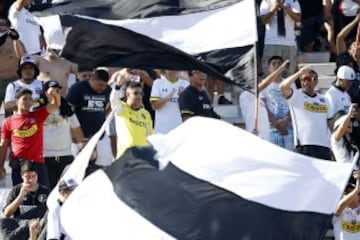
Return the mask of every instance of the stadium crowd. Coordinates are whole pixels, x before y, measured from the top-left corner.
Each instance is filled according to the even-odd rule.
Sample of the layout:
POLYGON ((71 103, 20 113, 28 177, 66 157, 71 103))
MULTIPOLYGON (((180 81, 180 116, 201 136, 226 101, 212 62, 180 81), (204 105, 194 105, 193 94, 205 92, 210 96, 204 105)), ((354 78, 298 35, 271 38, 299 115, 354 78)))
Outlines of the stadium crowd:
MULTIPOLYGON (((233 104, 224 95, 224 82, 209 79, 206 74, 197 70, 181 71, 158 69, 109 68, 101 66, 93 70, 78 65, 60 57, 57 49, 50 48, 43 36, 43 30, 29 11, 31 0, 16 0, 10 7, 7 17, 0 20, 0 102, 4 104, 7 117, 1 124, 0 178, 7 176, 4 165, 7 159, 11 167, 13 187, 3 210, 4 216, 25 219, 38 219, 31 221, 28 235, 30 239, 38 239, 40 220, 46 212, 43 208, 49 193, 58 183, 64 170, 88 141, 101 127, 111 110, 115 110, 114 119, 98 143, 88 167, 87 174, 112 163, 129 147, 147 145, 146 137, 154 133, 167 133, 192 116, 201 116, 222 119, 213 109, 215 91, 220 95, 215 99, 218 104, 233 104), (41 211, 33 211, 35 206, 42 206, 41 211)), ((258 76, 261 80, 258 85, 259 95, 258 128, 254 125, 255 111, 255 95, 244 91, 238 96, 239 103, 246 129, 279 146, 306 155, 335 162, 351 162, 360 145, 360 45, 357 36, 357 28, 360 21, 359 2, 350 0, 337 1, 325 0, 258 0, 258 76), (309 67, 298 68, 298 63, 304 61, 303 53, 327 49, 330 53, 330 61, 335 61, 334 81, 324 95, 317 92, 318 74, 309 67)), ((355 171, 336 212, 333 222, 335 240, 360 239, 359 172, 355 171), (350 227, 356 222, 356 228, 350 227)), ((63 233, 51 226, 58 216, 54 213, 49 213, 47 222, 49 239, 59 239, 63 233)), ((77 184, 73 182, 61 182, 59 188, 62 198, 59 202, 60 207, 77 184)))

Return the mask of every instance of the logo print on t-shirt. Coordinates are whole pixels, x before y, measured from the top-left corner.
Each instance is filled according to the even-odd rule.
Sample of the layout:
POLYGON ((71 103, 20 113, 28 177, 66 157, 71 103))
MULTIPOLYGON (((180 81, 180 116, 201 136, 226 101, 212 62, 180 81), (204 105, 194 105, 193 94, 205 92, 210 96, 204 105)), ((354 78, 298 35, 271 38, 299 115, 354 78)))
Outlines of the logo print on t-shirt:
POLYGON ((82 108, 83 111, 92 112, 103 112, 104 110, 106 99, 107 98, 103 95, 98 96, 96 95, 85 95, 84 98, 87 104, 83 107, 82 108))

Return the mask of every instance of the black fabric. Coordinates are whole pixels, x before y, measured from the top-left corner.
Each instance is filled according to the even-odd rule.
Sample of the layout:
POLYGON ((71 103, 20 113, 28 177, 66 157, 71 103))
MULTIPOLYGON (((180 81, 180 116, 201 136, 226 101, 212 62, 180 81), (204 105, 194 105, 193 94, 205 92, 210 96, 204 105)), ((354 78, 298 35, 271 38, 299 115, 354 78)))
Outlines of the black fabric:
POLYGON ((45 157, 45 163, 47 168, 48 174, 49 179, 50 189, 54 188, 58 182, 61 176, 63 171, 67 165, 71 164, 74 159, 75 158, 71 155, 69 156, 49 157, 45 157))
POLYGON ((76 83, 69 89, 66 99, 71 105, 75 106, 75 113, 79 121, 85 137, 90 138, 99 130, 104 122, 106 117, 105 113, 105 109, 109 101, 111 90, 109 86, 101 93, 97 93, 90 87, 89 81, 81 81, 76 83))
POLYGON ((105 171, 114 186, 114 191, 124 202, 152 223, 175 238, 185 240, 223 240, 246 239, 250 240, 267 239, 295 240, 300 239, 314 240, 323 239, 326 231, 326 226, 332 216, 323 214, 307 212, 289 212, 271 208, 257 203, 246 200, 232 193, 187 174, 170 163, 164 170, 160 171, 154 165, 154 150, 150 147, 144 148, 132 148, 127 150, 121 158, 116 161, 109 167, 105 171))
POLYGON ((325 147, 321 146, 309 145, 304 145, 300 146, 296 146, 295 148, 295 151, 304 155, 310 156, 312 157, 321 159, 326 160, 332 160, 332 153, 330 149, 330 148, 325 147))
POLYGON ((230 82, 232 81, 211 67, 198 61, 192 56, 176 48, 156 40, 124 28, 100 23, 96 21, 79 18, 74 16, 65 15, 60 17, 61 21, 63 27, 72 27, 66 38, 66 43, 61 53, 61 56, 82 66, 92 68, 100 66, 119 67, 126 67, 144 69, 156 69, 191 70, 195 69, 200 70, 225 81, 230 82))
POLYGON ((28 227, 30 220, 22 220, 11 218, 0 218, 0 239, 5 240, 28 240, 29 236, 29 227, 28 227))
POLYGON ((299 2, 301 9, 302 19, 305 19, 316 16, 317 15, 321 12, 322 12, 323 7, 322 4, 322 0, 300 0, 299 2))
POLYGON ((188 87, 184 89, 181 93, 179 97, 179 105, 180 111, 182 115, 199 116, 215 118, 220 119, 220 116, 214 111, 209 98, 206 92, 197 90, 195 87, 189 86, 188 87))
POLYGON ((284 36, 284 37, 286 36, 285 21, 285 14, 283 9, 279 9, 277 12, 277 30, 278 36, 284 36))

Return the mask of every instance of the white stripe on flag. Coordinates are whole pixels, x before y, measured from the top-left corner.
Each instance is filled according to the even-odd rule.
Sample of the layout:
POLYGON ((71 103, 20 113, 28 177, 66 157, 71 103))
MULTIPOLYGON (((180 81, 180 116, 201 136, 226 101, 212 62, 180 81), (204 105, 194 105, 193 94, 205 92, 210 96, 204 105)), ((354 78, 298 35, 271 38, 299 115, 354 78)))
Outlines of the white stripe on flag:
MULTIPOLYGON (((76 157, 61 179, 68 179, 72 178, 79 184, 82 182, 85 175, 85 171, 87 167, 92 153, 97 143, 114 116, 115 110, 111 110, 113 111, 108 115, 106 120, 98 131, 89 141, 84 148, 76 157)), ((54 188, 51 192, 47 200, 47 206, 50 208, 57 205, 57 199, 59 198, 58 185, 54 188)))
POLYGON ((311 158, 285 150, 261 139, 239 128, 222 121, 198 117, 193 117, 166 135, 157 134, 147 138, 158 152, 159 162, 171 162, 182 170, 200 179, 207 181, 247 199, 278 209, 290 211, 308 211, 329 214, 333 213, 352 171, 353 164, 343 164, 311 158))
MULTIPOLYGON (((196 54, 221 49, 238 47, 252 45, 257 41, 257 37, 255 9, 255 5, 253 0, 244 0, 244 1, 219 9, 175 16, 167 16, 142 19, 115 20, 95 19, 106 24, 110 24, 123 27, 133 31, 163 42, 173 46, 190 54, 196 54)), ((64 46, 65 39, 63 35, 60 21, 58 17, 51 16, 38 18, 38 20, 45 30, 45 35, 50 44, 55 47, 64 46)), ((80 16, 86 18, 86 16, 80 16)))
POLYGON ((104 172, 100 170, 87 177, 84 181, 71 195, 62 207, 61 212, 61 223, 67 235, 75 240, 80 239, 116 239, 137 240, 141 239, 152 240, 170 240, 175 239, 170 236, 144 218, 128 206, 114 193, 113 186, 109 179, 104 172))

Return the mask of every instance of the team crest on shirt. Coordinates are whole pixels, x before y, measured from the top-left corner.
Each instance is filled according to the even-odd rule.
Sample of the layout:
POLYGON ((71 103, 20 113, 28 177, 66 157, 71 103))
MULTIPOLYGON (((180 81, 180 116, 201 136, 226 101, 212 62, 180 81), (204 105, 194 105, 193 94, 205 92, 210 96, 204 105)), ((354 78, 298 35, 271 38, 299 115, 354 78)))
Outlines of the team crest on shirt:
POLYGON ((43 92, 42 88, 38 88, 40 87, 36 88, 35 89, 35 93, 37 94, 41 94, 43 92))
POLYGON ((41 203, 45 203, 47 199, 47 195, 45 194, 39 194, 38 197, 38 201, 41 203))
POLYGON ((32 117, 29 118, 29 123, 31 124, 35 123, 35 119, 32 117))
POLYGON ((146 118, 145 114, 142 113, 141 115, 144 120, 146 119, 146 118))
POLYGON ((320 98, 319 101, 323 103, 325 103, 325 99, 324 98, 320 98))

